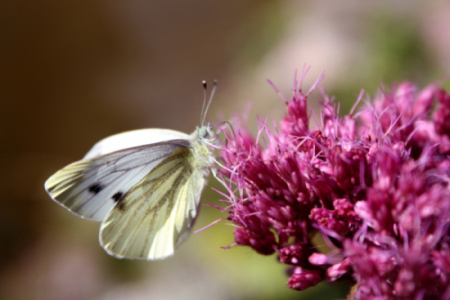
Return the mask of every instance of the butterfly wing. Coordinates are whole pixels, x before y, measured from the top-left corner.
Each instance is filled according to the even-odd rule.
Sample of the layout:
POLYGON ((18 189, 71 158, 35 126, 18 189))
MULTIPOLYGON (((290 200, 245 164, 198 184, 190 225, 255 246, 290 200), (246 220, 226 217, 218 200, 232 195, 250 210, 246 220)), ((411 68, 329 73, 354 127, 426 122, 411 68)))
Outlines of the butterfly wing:
POLYGON ((109 254, 118 257, 149 259, 161 259, 173 254, 175 246, 181 242, 187 235, 192 227, 198 212, 201 193, 205 183, 203 171, 192 164, 192 151, 187 148, 180 148, 165 159, 137 184, 129 190, 111 211, 101 226, 100 239, 101 244, 109 254))
POLYGON ((172 140, 189 140, 190 136, 184 133, 177 131, 166 129, 157 129, 153 128, 151 129, 144 129, 129 131, 113 135, 102 140, 95 144, 89 152, 85 155, 84 159, 93 158, 106 154, 123 150, 129 148, 139 147, 172 140))
MULTIPOLYGON (((92 156, 71 164, 57 172, 46 181, 45 187, 50 196, 57 202, 76 214, 84 218, 97 221, 103 220, 126 192, 143 178, 162 161, 175 151, 189 147, 189 140, 174 139, 149 145, 139 146, 110 153, 111 147, 105 147, 101 142, 95 146, 97 154, 107 153, 99 156, 92 156)), ((124 139, 113 136, 112 141, 116 143, 124 139)), ((109 140, 110 145, 114 144, 109 140)))

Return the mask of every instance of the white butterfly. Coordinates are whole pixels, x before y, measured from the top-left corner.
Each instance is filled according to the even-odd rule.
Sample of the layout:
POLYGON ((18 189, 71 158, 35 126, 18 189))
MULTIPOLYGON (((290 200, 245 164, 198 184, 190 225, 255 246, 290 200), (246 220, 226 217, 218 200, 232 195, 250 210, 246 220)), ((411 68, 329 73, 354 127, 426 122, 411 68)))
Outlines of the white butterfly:
MULTIPOLYGON (((198 214, 201 194, 210 171, 214 172, 212 152, 207 145, 215 142, 215 136, 210 125, 203 125, 205 116, 216 87, 215 83, 208 105, 202 112, 201 125, 190 135, 168 129, 146 129, 131 131, 111 136, 97 143, 82 160, 73 163, 58 171, 46 181, 45 188, 53 200, 65 207, 75 214, 89 220, 102 221, 99 238, 102 246, 109 254, 118 258, 128 258, 152 260, 165 258, 173 254, 176 246, 187 237, 198 214)), ((202 82, 204 86, 206 92, 206 83, 202 82)))

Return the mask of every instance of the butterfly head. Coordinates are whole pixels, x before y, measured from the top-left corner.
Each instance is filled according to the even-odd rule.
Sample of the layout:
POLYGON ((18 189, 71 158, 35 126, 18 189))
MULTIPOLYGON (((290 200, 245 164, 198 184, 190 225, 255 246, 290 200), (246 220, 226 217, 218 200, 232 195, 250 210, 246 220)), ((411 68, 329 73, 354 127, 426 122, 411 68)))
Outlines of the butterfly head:
POLYGON ((197 128, 196 132, 198 140, 214 141, 215 139, 215 135, 210 124, 198 127, 197 128))

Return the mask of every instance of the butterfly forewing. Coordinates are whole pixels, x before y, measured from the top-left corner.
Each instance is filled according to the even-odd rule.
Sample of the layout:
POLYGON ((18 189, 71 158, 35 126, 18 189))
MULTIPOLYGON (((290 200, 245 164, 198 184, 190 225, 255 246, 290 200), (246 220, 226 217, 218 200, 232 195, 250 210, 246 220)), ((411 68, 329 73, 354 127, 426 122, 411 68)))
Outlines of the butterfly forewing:
POLYGON ((172 255, 174 251, 174 247, 186 237, 196 217, 201 194, 205 181, 202 170, 194 169, 191 162, 193 153, 188 148, 182 148, 174 152, 160 163, 146 176, 126 193, 111 211, 101 226, 100 240, 104 248, 112 255, 119 257, 150 259, 160 259, 172 255))
POLYGON ((151 129, 142 129, 124 132, 105 138, 94 145, 89 152, 85 155, 84 159, 96 157, 109 153, 116 152, 125 149, 151 145, 157 143, 173 140, 189 140, 190 136, 184 133, 177 131, 165 129, 157 129, 153 128, 151 129))
POLYGON ((150 145, 135 147, 79 161, 67 166, 50 177, 45 184, 46 189, 53 199, 77 215, 90 220, 102 221, 119 201, 123 195, 173 152, 179 149, 185 149, 189 146, 189 142, 185 140, 171 140, 150 145))

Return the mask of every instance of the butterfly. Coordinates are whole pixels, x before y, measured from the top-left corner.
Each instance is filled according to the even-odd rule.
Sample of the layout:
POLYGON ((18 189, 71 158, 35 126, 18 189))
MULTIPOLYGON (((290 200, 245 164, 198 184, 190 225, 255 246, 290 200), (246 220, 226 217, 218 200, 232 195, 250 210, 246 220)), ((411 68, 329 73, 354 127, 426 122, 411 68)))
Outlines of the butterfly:
POLYGON ((108 137, 95 144, 82 160, 72 163, 58 171, 45 182, 45 189, 52 199, 73 213, 85 219, 101 222, 99 238, 101 246, 111 255, 118 258, 144 259, 149 260, 162 259, 173 255, 175 247, 187 237, 198 214, 201 194, 211 170, 215 175, 214 159, 209 145, 214 144, 216 138, 211 125, 204 125, 205 116, 217 85, 216 81, 206 108, 206 82, 203 81, 205 96, 201 117, 201 125, 190 135, 169 129, 144 129, 125 132, 108 137))

